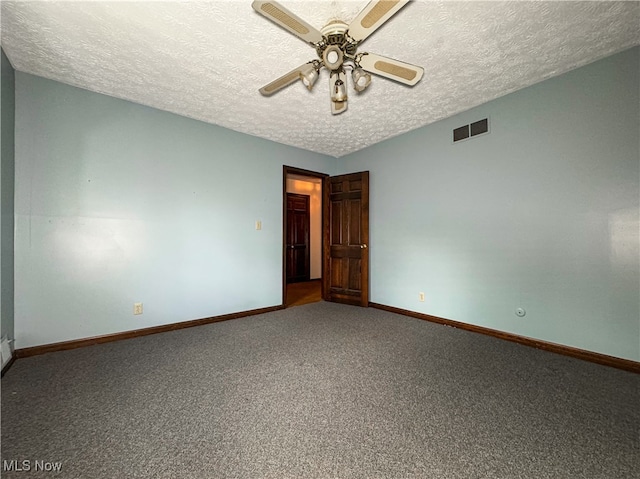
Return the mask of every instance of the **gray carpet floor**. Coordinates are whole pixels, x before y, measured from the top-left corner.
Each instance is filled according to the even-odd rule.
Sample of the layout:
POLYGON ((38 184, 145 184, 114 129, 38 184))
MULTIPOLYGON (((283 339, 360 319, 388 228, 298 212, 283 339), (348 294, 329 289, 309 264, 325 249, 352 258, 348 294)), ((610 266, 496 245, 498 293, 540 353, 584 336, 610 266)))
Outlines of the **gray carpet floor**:
POLYGON ((377 310, 320 302, 272 313, 183 330, 18 360, 2 380, 2 460, 30 460, 31 472, 4 472, 2 477, 127 478, 465 478, 588 478, 619 479, 640 477, 640 376, 480 335, 377 310), (35 461, 61 462, 60 472, 35 472, 35 461))

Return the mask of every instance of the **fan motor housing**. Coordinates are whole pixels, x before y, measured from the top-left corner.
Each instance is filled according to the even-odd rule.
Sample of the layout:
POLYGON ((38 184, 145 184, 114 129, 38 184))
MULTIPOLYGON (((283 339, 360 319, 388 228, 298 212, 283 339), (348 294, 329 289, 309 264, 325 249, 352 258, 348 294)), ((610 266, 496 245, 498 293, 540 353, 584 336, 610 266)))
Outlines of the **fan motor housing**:
MULTIPOLYGON (((347 36, 348 26, 346 23, 339 20, 335 20, 330 22, 320 30, 325 40, 324 42, 325 46, 335 45, 340 47, 341 50, 346 54, 351 56, 355 54, 357 45, 357 44, 347 36)), ((323 56, 324 47, 321 51, 318 52, 321 57, 323 56)))
POLYGON ((335 35, 340 35, 344 36, 348 29, 348 25, 340 20, 333 20, 323 27, 321 30, 322 35, 326 38, 335 35))

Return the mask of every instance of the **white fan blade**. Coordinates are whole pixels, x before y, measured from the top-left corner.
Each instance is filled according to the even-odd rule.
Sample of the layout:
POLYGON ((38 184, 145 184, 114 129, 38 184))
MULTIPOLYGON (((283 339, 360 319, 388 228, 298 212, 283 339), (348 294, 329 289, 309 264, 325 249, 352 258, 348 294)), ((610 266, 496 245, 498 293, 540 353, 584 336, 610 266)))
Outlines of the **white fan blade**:
MULTIPOLYGON (((342 113, 347 110, 347 101, 346 97, 344 101, 334 101, 331 98, 331 111, 333 115, 336 115, 342 113)), ((330 96, 334 92, 335 84, 338 79, 342 81, 346 88, 346 76, 343 70, 342 70, 337 73, 332 73, 330 76, 330 96)))
POLYGON ((350 24, 348 30, 349 37, 360 43, 381 26, 410 1, 408 0, 399 0, 395 1, 379 0, 372 0, 358 15, 350 24))
POLYGON ((321 32, 304 21, 275 1, 256 1, 251 4, 254 10, 285 29, 295 35, 309 43, 314 44, 324 40, 321 32))
POLYGON ((301 78, 301 74, 304 69, 308 68, 309 63, 305 63, 277 79, 266 85, 259 90, 261 94, 265 96, 269 96, 283 88, 293 83, 301 78))
POLYGON ((424 68, 379 55, 370 53, 364 53, 359 61, 359 65, 365 70, 371 73, 385 77, 405 84, 411 86, 415 85, 422 77, 424 73, 424 68))

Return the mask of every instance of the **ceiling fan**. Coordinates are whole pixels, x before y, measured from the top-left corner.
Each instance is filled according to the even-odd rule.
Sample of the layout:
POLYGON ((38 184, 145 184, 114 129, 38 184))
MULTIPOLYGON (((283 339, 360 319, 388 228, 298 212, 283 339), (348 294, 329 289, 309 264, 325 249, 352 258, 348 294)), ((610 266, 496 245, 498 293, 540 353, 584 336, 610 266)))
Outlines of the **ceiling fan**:
POLYGON ((330 94, 332 115, 343 113, 347 108, 346 68, 350 68, 354 89, 358 92, 365 90, 371 82, 370 72, 410 86, 414 85, 422 78, 424 71, 421 67, 372 53, 357 51, 359 44, 369 36, 409 2, 409 0, 390 1, 380 0, 371 0, 350 24, 337 20, 331 21, 319 31, 275 1, 256 1, 251 4, 254 10, 308 43, 315 49, 319 58, 304 64, 266 85, 258 91, 267 97, 300 79, 310 92, 318 78, 321 67, 330 71, 330 94))

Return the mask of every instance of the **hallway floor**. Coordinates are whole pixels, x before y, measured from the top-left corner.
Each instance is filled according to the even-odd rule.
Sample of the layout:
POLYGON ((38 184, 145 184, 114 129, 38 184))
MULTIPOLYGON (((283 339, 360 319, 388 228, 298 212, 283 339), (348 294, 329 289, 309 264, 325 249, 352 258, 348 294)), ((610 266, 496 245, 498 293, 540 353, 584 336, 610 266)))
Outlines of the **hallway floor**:
POLYGON ((287 302, 286 307, 298 306, 306 304, 318 302, 322 300, 321 291, 321 280, 319 279, 303 282, 291 283, 287 285, 287 302))

